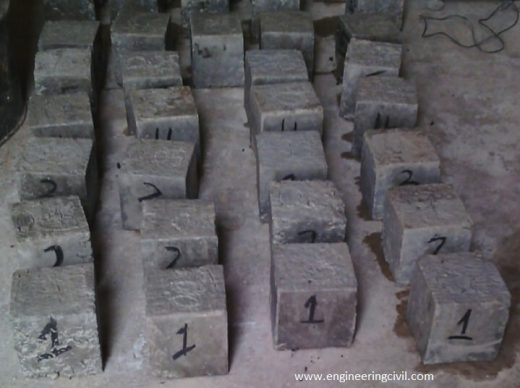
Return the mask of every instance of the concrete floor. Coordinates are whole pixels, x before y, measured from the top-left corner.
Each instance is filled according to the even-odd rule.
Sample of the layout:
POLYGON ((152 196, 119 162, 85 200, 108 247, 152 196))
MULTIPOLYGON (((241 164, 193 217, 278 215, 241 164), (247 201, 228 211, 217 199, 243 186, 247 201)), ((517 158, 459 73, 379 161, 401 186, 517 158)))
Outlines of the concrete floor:
MULTIPOLYGON (((282 387, 303 386, 324 387, 347 386, 338 383, 297 383, 293 374, 306 371, 319 373, 415 371, 435 373, 434 383, 387 384, 393 387, 516 387, 520 386, 519 331, 520 264, 517 257, 520 246, 520 172, 519 131, 520 111, 516 106, 519 89, 520 26, 507 33, 505 51, 495 55, 459 48, 442 38, 421 39, 422 23, 417 16, 425 11, 422 1, 409 1, 405 30, 405 75, 417 82, 420 104, 420 125, 427 127, 443 163, 443 180, 454 185, 475 221, 473 245, 499 264, 513 295, 512 314, 501 353, 496 361, 488 363, 466 363, 423 367, 403 317, 408 291, 393 284, 381 254, 379 222, 367 221, 359 190, 359 163, 349 157, 352 125, 338 117, 335 79, 331 74, 316 76, 315 84, 325 108, 325 142, 331 178, 341 190, 346 203, 349 222, 348 240, 359 281, 359 309, 358 330, 352 348, 277 352, 272 347, 268 301, 269 247, 268 227, 259 223, 256 194, 255 157, 250 147, 241 89, 195 91, 200 112, 205 153, 204 170, 201 183, 201 197, 213 199, 216 203, 222 262, 225 266, 230 328, 230 372, 228 376, 167 381, 151 378, 145 372, 143 358, 143 312, 142 271, 137 247, 138 233, 122 230, 119 210, 116 166, 126 142, 126 124, 121 90, 108 91, 102 97, 101 132, 103 184, 94 237, 102 338, 106 364, 104 374, 71 380, 26 380, 19 373, 8 320, 10 274, 15 267, 20 250, 9 227, 6 204, 18 200, 13 183, 12 164, 26 135, 22 130, 0 150, 1 181, 0 192, 0 244, 2 251, 0 274, 0 332, 3 336, 0 346, 0 387, 213 387, 282 387)), ((449 2, 441 14, 459 12, 476 16, 487 15, 497 2, 449 2)), ((319 3, 315 7, 320 16, 338 13, 340 5, 319 3)), ((467 37, 459 24, 448 27, 463 38, 467 37)), ((375 387, 377 383, 351 383, 347 385, 375 387)))

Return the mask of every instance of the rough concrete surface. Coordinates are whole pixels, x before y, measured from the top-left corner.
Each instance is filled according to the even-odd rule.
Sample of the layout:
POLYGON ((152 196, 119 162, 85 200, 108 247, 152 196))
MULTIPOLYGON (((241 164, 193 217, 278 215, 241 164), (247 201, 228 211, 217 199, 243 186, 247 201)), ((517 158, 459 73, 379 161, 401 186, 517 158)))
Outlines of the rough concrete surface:
MULTIPOLYGON (((202 136, 205 147, 201 194, 204 199, 215 199, 221 258, 225 270, 230 330, 230 371, 228 376, 165 381, 144 374, 144 303, 142 266, 138 246, 138 234, 121 229, 116 178, 118 171, 116 165, 126 144, 124 99, 121 91, 112 91, 104 95, 101 101, 103 167, 104 177, 94 240, 96 244, 97 285, 105 366, 104 373, 87 378, 33 381, 22 378, 13 347, 13 340, 6 314, 12 268, 16 262, 15 235, 8 230, 7 203, 17 201, 9 170, 20 149, 22 131, 0 150, 1 181, 0 190, 0 244, 2 248, 0 278, 0 332, 4 334, 0 346, 0 387, 58 387, 99 388, 108 386, 130 388, 151 387, 215 388, 270 387, 378 387, 371 383, 297 383, 293 374, 305 372, 329 373, 406 370, 410 373, 418 371, 435 373, 435 381, 429 384, 409 382, 405 387, 462 388, 513 388, 518 386, 520 371, 520 312, 518 308, 520 289, 518 254, 520 247, 520 209, 519 132, 520 111, 518 107, 520 43, 520 26, 504 34, 506 49, 495 56, 460 48, 443 38, 422 39, 423 24, 417 15, 427 12, 424 1, 408 1, 404 34, 404 74, 416 81, 420 107, 419 124, 430 127, 429 135, 441 158, 444 181, 452 184, 463 200, 474 222, 473 246, 497 262, 512 293, 512 313, 498 361, 472 364, 458 364, 423 367, 404 317, 408 289, 398 287, 389 279, 388 270, 381 255, 380 239, 381 223, 366 220, 358 185, 360 163, 350 158, 352 125, 338 117, 336 82, 332 74, 315 77, 315 84, 325 109, 325 137, 329 172, 346 202, 349 222, 348 240, 359 285, 358 319, 356 337, 351 348, 278 352, 273 349, 269 313, 269 254, 268 225, 259 223, 256 193, 255 156, 250 148, 241 88, 222 90, 197 90, 195 94, 201 116, 202 136)), ((475 19, 488 15, 496 7, 496 2, 461 2, 448 2, 441 14, 464 13, 475 19)), ((314 3, 315 20, 343 13, 343 4, 314 3)), ((467 39, 465 25, 453 22, 450 29, 467 39)), ((500 13, 497 18, 510 20, 511 14, 500 13)))

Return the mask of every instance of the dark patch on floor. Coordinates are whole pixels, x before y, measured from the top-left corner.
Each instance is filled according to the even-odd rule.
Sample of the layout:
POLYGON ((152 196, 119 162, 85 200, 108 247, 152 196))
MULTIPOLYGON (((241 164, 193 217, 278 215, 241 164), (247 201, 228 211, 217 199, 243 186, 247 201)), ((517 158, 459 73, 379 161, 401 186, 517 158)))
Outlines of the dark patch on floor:
POLYGON ((409 290, 404 290, 396 293, 396 297, 398 298, 399 302, 396 306, 397 315, 396 320, 394 324, 394 332, 398 337, 403 338, 408 338, 413 337, 411 333, 406 320, 406 316, 407 306, 408 302, 409 290))
POLYGON ((347 142, 352 143, 353 141, 354 136, 354 132, 352 131, 347 133, 346 133, 341 136, 341 139, 347 142))
POLYGON ((314 21, 314 25, 315 33, 320 36, 323 37, 331 36, 335 34, 337 29, 338 17, 327 17, 322 19, 316 20, 314 21))
POLYGON ((368 208, 363 200, 358 204, 357 209, 357 214, 362 220, 367 221, 371 221, 369 214, 368 208))
POLYGON ((355 157, 352 152, 343 152, 342 151, 341 156, 344 159, 351 160, 355 160, 355 157))
POLYGON ((382 247, 381 236, 381 232, 376 232, 366 236, 363 241, 370 249, 373 254, 374 254, 376 258, 382 273, 388 281, 394 282, 392 274, 390 270, 387 262, 385 261, 382 247))
POLYGON ((361 189, 361 178, 362 177, 358 176, 354 178, 354 182, 358 188, 359 189, 361 189))

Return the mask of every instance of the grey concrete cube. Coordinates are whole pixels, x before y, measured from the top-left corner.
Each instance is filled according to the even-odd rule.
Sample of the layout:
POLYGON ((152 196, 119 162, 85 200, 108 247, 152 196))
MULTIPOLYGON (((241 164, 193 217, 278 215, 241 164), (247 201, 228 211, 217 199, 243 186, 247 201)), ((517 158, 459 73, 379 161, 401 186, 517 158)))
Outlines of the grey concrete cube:
POLYGON ((99 22, 86 20, 60 20, 58 21, 46 21, 40 34, 38 42, 38 50, 43 51, 52 49, 73 48, 87 48, 93 50, 96 43, 98 43, 99 35, 99 22))
POLYGON ((334 183, 327 181, 285 181, 271 183, 270 192, 270 235, 272 244, 301 243, 329 243, 345 241, 347 222, 345 211, 345 205, 334 183))
POLYGON ((511 295, 493 261, 483 259, 479 253, 453 253, 434 256, 425 256, 418 261, 412 281, 407 313, 408 324, 416 340, 424 364, 494 360, 499 352, 508 320, 511 301, 511 295))
POLYGON ((13 331, 14 344, 22 371, 28 377, 70 377, 101 373, 102 363, 98 332, 96 312, 94 269, 92 263, 53 268, 39 268, 16 271, 12 276, 10 315, 13 331))
POLYGON ((79 138, 94 139, 94 126, 91 106, 88 94, 81 92, 76 93, 47 96, 37 96, 33 95, 30 99, 26 120, 23 126, 31 132, 33 136, 40 137, 79 138))
POLYGON ((320 136, 317 131, 297 131, 284 133, 280 132, 264 132, 257 135, 255 139, 257 158, 257 184, 260 220, 264 223, 268 221, 270 212, 269 193, 270 184, 274 181, 291 180, 327 180, 328 169, 324 151, 320 136))
POLYGON ((129 129, 139 138, 149 139, 183 141, 194 143, 197 159, 200 155, 199 117, 191 88, 184 86, 163 89, 130 90, 126 94, 128 122, 129 129))
POLYGON ((146 272, 145 281, 146 309, 145 331, 147 362, 152 374, 165 378, 181 378, 197 376, 218 375, 228 374, 228 324, 223 266, 209 265, 198 268, 187 268, 169 271, 159 270, 146 272))
POLYGON ((462 202, 449 184, 427 184, 417 186, 411 185, 396 187, 389 190, 386 197, 383 221, 383 253, 397 283, 403 285, 409 284, 417 259, 426 254, 435 254, 468 251, 470 246, 472 221, 462 202))
POLYGON ((428 183, 440 183, 440 160, 433 145, 423 131, 391 129, 386 131, 376 130, 365 131, 364 138, 361 165, 361 188, 363 199, 369 210, 370 218, 379 220, 383 218, 385 196, 388 190, 392 187, 408 185, 416 185, 428 183))
POLYGON ((272 325, 274 346, 278 350, 335 347, 348 347, 352 344, 355 333, 357 297, 357 280, 347 244, 342 243, 318 244, 291 244, 273 245, 272 250, 271 281, 271 299, 272 325))
POLYGON ((37 52, 35 57, 34 80, 34 93, 37 95, 50 95, 79 92, 87 93, 92 97, 93 84, 92 69, 92 54, 90 49, 78 48, 65 48, 61 49, 55 49, 37 52))
POLYGON ((356 97, 359 83, 362 78, 376 76, 398 76, 400 71, 401 64, 402 46, 397 44, 356 39, 351 40, 345 59, 342 91, 340 103, 340 114, 344 117, 351 117, 354 113, 356 105, 356 97))
POLYGON ((414 128, 417 122, 418 108, 418 104, 416 88, 414 83, 400 78, 389 76, 374 76, 362 78, 359 82, 354 119, 354 139, 352 149, 354 155, 359 156, 362 150, 363 135, 366 130, 373 129, 404 128, 414 128))
POLYGON ((314 31, 314 27, 311 15, 308 13, 300 11, 282 11, 278 12, 267 12, 260 15, 260 49, 293 49, 300 50, 304 57, 310 78, 312 77, 314 69, 314 46, 315 42, 314 31))
POLYGON ((125 90, 140 89, 166 88, 176 86, 182 86, 183 82, 181 75, 178 52, 170 51, 137 51, 127 52, 122 54, 122 85, 125 90))
POLYGON ((180 0, 181 10, 182 22, 184 26, 188 26, 190 21, 191 16, 198 13, 228 13, 230 7, 229 0, 180 0))
POLYGON ((394 20, 390 17, 384 14, 359 14, 361 13, 351 14, 339 15, 337 31, 335 35, 337 68, 336 75, 338 79, 342 80, 344 69, 344 62, 349 43, 352 38, 381 42, 396 43, 402 43, 401 33, 394 20))
POLYGON ((404 8, 405 0, 346 0, 346 13, 365 14, 383 14, 394 19, 399 28, 401 29, 403 24, 404 8))
POLYGON ((28 201, 23 201, 10 206, 10 213, 17 241, 23 246, 28 248, 30 252, 27 258, 22 258, 19 268, 42 267, 58 267, 64 265, 83 263, 93 261, 89 226, 78 197, 71 197, 59 197, 28 201))
POLYGON ((95 0, 79 0, 75 1, 67 0, 43 0, 43 4, 44 20, 95 20, 96 16, 95 7, 95 0))
POLYGON ((30 138, 29 137, 18 159, 16 169, 18 175, 19 185, 18 190, 21 200, 39 199, 48 197, 65 196, 79 196, 88 219, 93 218, 97 196, 97 169, 96 156, 93 150, 93 142, 89 139, 30 138))
POLYGON ((251 89, 251 121, 249 122, 252 134, 257 134, 263 132, 310 131, 317 131, 321 136, 323 127, 323 109, 319 99, 311 83, 307 81, 303 82, 297 82, 262 85, 253 85, 251 89))
POLYGON ((141 230, 141 251, 145 268, 168 269, 184 267, 194 267, 218 263, 218 238, 216 232, 215 209, 213 203, 203 200, 162 200, 146 201, 143 206, 143 218, 141 230))
POLYGON ((300 9, 300 0, 251 0, 253 17, 254 17, 260 14, 260 13, 272 11, 274 12, 279 11, 288 11, 292 10, 296 11, 300 9))
POLYGON ((197 88, 231 87, 242 86, 244 82, 244 42, 242 28, 240 19, 235 14, 194 14, 191 19, 191 51, 193 84, 197 88))
POLYGON ((121 170, 118 179, 121 210, 123 227, 126 229, 139 230, 141 225, 142 215, 142 204, 155 198, 196 198, 198 191, 198 181, 193 144, 186 142, 155 140, 147 140, 133 139, 129 145, 120 164, 121 170))
POLYGON ((266 49, 262 50, 250 50, 245 53, 245 73, 244 102, 245 108, 250 120, 250 96, 252 85, 258 85, 275 84, 291 82, 308 81, 308 73, 302 53, 298 50, 289 50, 266 49))

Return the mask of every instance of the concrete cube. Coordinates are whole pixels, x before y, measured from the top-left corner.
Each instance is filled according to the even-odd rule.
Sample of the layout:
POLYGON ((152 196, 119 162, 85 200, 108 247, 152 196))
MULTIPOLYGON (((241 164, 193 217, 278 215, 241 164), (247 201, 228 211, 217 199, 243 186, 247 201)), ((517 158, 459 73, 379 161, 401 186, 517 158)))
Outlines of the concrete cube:
POLYGON ((87 93, 92 97, 93 82, 92 71, 92 64, 91 60, 92 56, 90 49, 78 48, 65 48, 61 49, 55 49, 37 52, 35 57, 34 80, 34 93, 37 95, 50 95, 79 92, 87 93))
POLYGON ((43 6, 44 20, 86 20, 95 20, 96 16, 95 7, 95 0, 79 0, 75 1, 67 0, 43 0, 43 6))
POLYGON ((289 50, 266 49, 262 50, 250 50, 245 53, 245 72, 244 105, 250 120, 250 96, 252 85, 258 85, 275 84, 291 82, 308 81, 308 73, 302 53, 298 50, 289 50))
POLYGON ((163 89, 130 90, 126 93, 128 122, 129 129, 139 138, 146 139, 184 141, 194 143, 196 156, 200 156, 199 117, 191 88, 184 86, 163 89))
POLYGON ((159 270, 147 272, 145 279, 146 311, 145 329, 147 362, 152 374, 164 378, 180 378, 211 375, 222 375, 228 373, 228 324, 223 266, 209 265, 198 268, 187 268, 170 271, 159 270))
POLYGON ((86 20, 66 20, 52 21, 48 20, 44 25, 38 41, 38 50, 42 51, 54 49, 73 48, 86 48, 93 50, 95 45, 99 39, 99 22, 86 20))
POLYGON ((383 14, 393 19, 401 30, 403 22, 405 0, 346 0, 346 13, 365 14, 383 14))
POLYGON ((363 199, 369 210, 370 218, 379 220, 383 218, 385 196, 389 188, 398 186, 423 184, 428 183, 440 183, 440 160, 433 145, 423 131, 392 129, 387 131, 371 130, 365 132, 364 137, 361 166, 361 188, 363 199))
POLYGON ((91 106, 88 94, 81 92, 76 93, 47 96, 37 96, 33 95, 30 99, 26 120, 23 126, 31 132, 33 136, 40 137, 79 138, 94 139, 94 126, 91 106))
POLYGON ((345 205, 338 191, 333 183, 329 181, 284 181, 282 182, 272 182, 270 189, 270 205, 271 209, 270 222, 270 235, 272 244, 301 243, 328 243, 345 241, 347 222, 345 211, 345 205))
POLYGON ((156 200, 143 203, 143 218, 141 230, 141 250, 145 268, 167 269, 185 267, 194 267, 218 263, 218 238, 216 233, 215 210, 213 203, 202 200, 156 200))
POLYGON ((260 14, 260 13, 272 11, 272 12, 283 11, 289 11, 293 10, 296 11, 300 9, 300 0, 251 0, 253 17, 254 17, 260 14))
POLYGON ((240 19, 236 15, 228 14, 193 14, 191 21, 191 51, 193 84, 197 88, 230 87, 242 86, 244 82, 244 44, 242 28, 240 19))
POLYGON ((196 198, 198 191, 198 181, 193 143, 157 140, 147 140, 133 139, 130 143, 120 164, 121 169, 119 176, 119 192, 123 227, 126 229, 139 230, 142 218, 142 204, 154 198, 196 198))
POLYGON ((340 114, 344 117, 350 117, 354 114, 356 98, 359 83, 362 78, 376 76, 398 76, 401 65, 402 46, 397 44, 355 39, 351 40, 346 56, 344 66, 343 83, 340 104, 340 114))
POLYGON ((322 142, 319 133, 314 131, 283 132, 264 132, 256 135, 255 139, 257 158, 257 184, 260 220, 268 223, 270 213, 269 190, 271 182, 286 180, 327 180, 328 169, 322 142))
POLYGON ((36 268, 16 271, 12 278, 10 310, 14 344, 22 371, 28 377, 70 377, 101 373, 102 363, 98 332, 96 312, 94 269, 92 263, 52 268, 36 268))
POLYGON ((252 134, 257 134, 262 132, 313 131, 317 131, 321 136, 323 127, 323 109, 319 99, 311 83, 307 81, 301 82, 261 85, 254 85, 251 90, 251 118, 250 125, 252 134))
POLYGON ((400 78, 389 76, 374 76, 362 78, 359 83, 356 99, 356 105, 354 117, 354 139, 352 149, 354 155, 359 156, 362 150, 363 136, 365 131, 371 129, 406 128, 414 128, 417 122, 418 106, 416 88, 414 83, 400 78))
POLYGON ((508 320, 511 301, 510 293, 494 263, 483 259, 479 253, 454 253, 434 256, 425 256, 418 261, 412 281, 407 313, 408 324, 416 340, 424 364, 494 360, 499 352, 508 320))
POLYGON ((29 258, 23 258, 19 268, 40 267, 57 267, 64 265, 83 263, 93 261, 89 227, 80 201, 78 197, 56 197, 38 200, 24 201, 10 206, 10 213, 17 241, 23 246, 27 246, 30 252, 29 258))
POLYGON ((409 284, 417 259, 426 254, 435 254, 468 251, 470 246, 472 222, 462 202, 455 193, 450 184, 426 184, 417 186, 409 185, 393 188, 388 191, 385 204, 383 222, 383 253, 397 283, 403 285, 409 284))
POLYGON ((88 219, 93 218, 97 196, 97 166, 92 140, 88 139, 31 138, 29 137, 17 162, 16 170, 18 174, 19 184, 18 190, 20 198, 24 200, 39 199, 48 197, 65 196, 79 196, 88 219))
POLYGON ((314 69, 314 46, 315 42, 314 31, 314 27, 311 15, 309 13, 298 11, 282 11, 278 12, 267 12, 260 15, 260 49, 293 49, 300 50, 304 57, 310 78, 312 77, 314 69))
POLYGON ((394 43, 402 43, 401 33, 394 20, 390 17, 384 14, 348 14, 339 16, 337 30, 335 36, 336 57, 337 67, 336 75, 338 79, 342 80, 344 69, 344 62, 349 43, 352 38, 372 41, 394 43))
POLYGON ((182 22, 184 26, 188 26, 192 15, 200 13, 228 13, 230 7, 229 0, 181 0, 181 10, 182 22))
POLYGON ((140 89, 166 88, 176 86, 182 86, 183 82, 181 75, 178 52, 168 51, 142 51, 136 52, 127 52, 122 54, 122 85, 125 90, 140 89))
POLYGON ((277 350, 336 347, 347 347, 352 344, 355 332, 357 297, 357 280, 347 244, 342 243, 294 244, 273 245, 272 250, 271 283, 271 299, 272 325, 274 345, 277 350))

